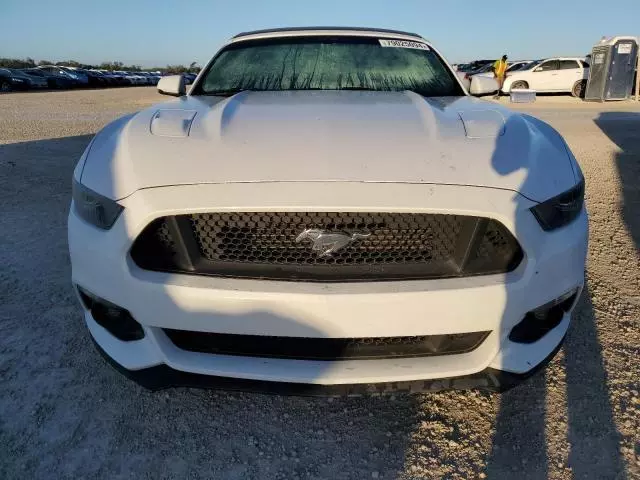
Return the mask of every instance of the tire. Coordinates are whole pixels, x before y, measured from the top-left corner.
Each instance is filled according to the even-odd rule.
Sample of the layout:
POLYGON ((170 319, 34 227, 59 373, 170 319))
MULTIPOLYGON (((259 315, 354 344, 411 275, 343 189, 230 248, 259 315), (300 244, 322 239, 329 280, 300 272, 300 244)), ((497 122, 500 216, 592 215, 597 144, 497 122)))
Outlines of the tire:
POLYGON ((584 98, 586 90, 586 86, 587 82, 586 80, 582 80, 575 82, 575 83, 571 91, 571 95, 576 98, 584 98))
POLYGON ((510 90, 519 89, 528 89, 529 87, 528 83, 525 81, 516 81, 511 85, 510 90))
POLYGON ((0 80, 0 92, 10 92, 12 89, 12 87, 10 83, 6 81, 2 80, 0 80))

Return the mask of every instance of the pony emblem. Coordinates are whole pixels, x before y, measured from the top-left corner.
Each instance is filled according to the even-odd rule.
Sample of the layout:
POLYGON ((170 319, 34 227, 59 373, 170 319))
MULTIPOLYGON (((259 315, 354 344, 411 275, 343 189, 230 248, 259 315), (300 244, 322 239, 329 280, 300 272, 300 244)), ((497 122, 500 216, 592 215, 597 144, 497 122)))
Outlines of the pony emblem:
POLYGON ((317 229, 306 229, 296 237, 296 243, 300 243, 304 240, 310 240, 312 243, 312 250, 318 254, 318 257, 326 257, 342 249, 353 242, 357 240, 369 237, 370 233, 365 234, 361 233, 352 233, 350 234, 338 232, 329 232, 317 229))

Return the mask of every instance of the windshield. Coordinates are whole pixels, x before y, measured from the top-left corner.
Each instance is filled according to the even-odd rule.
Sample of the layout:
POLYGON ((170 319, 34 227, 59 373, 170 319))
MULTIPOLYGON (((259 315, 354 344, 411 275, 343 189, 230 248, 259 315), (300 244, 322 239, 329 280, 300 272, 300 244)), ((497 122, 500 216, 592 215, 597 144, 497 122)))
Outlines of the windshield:
POLYGON ((217 56, 203 76, 202 80, 192 94, 230 94, 244 90, 264 90, 271 91, 294 90, 361 90, 394 91, 411 90, 425 96, 459 96, 464 94, 459 84, 439 56, 424 43, 357 37, 307 37, 246 41, 227 46, 217 56))

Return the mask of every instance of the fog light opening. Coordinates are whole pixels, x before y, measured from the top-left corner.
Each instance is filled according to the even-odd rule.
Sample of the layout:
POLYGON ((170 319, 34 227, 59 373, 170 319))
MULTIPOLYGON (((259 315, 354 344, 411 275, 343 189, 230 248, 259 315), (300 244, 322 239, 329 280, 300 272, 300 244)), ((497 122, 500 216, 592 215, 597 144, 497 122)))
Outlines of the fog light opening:
POLYGON ((536 342, 549 332, 560 324, 565 314, 569 312, 573 307, 575 303, 579 289, 575 288, 552 301, 527 313, 522 321, 513 327, 508 337, 510 341, 518 343, 528 344, 536 342))
POLYGON ((93 319, 115 337, 122 341, 133 341, 142 339, 145 335, 142 327, 131 315, 127 310, 97 296, 78 286, 77 285, 78 292, 81 300, 84 306, 91 314, 93 319))

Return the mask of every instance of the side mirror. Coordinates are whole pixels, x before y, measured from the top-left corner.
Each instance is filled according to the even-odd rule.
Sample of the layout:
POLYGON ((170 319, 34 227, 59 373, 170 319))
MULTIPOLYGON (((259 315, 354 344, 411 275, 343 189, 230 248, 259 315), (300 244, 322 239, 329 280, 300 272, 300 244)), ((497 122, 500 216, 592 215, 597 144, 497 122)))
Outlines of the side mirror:
POLYGON ((533 71, 536 72, 541 72, 542 70, 542 68, 540 67, 535 68, 533 71))
POLYGON ((186 92, 184 77, 181 75, 172 75, 170 76, 162 77, 157 85, 158 93, 173 96, 184 96, 186 92))
POLYGON ((490 94, 499 91, 499 85, 497 81, 494 77, 488 77, 477 75, 471 76, 471 83, 469 89, 470 95, 478 96, 490 94))

